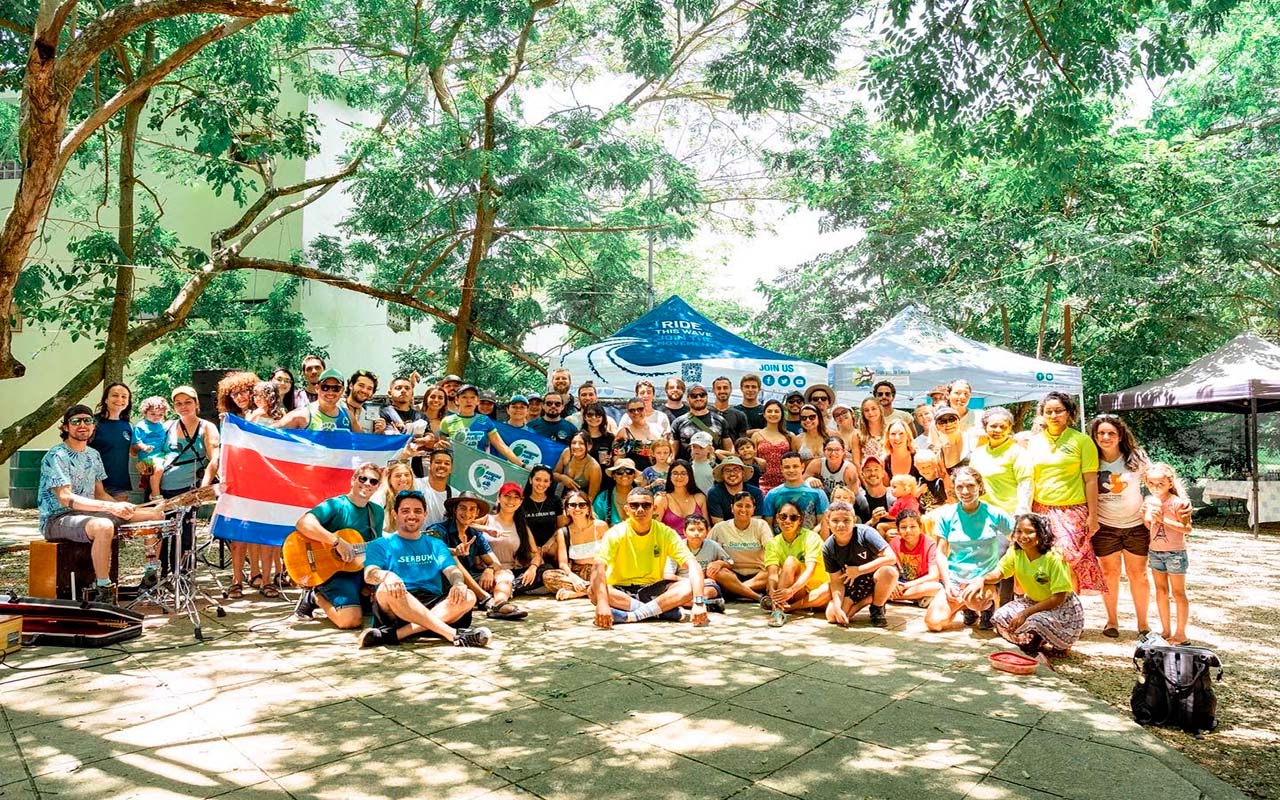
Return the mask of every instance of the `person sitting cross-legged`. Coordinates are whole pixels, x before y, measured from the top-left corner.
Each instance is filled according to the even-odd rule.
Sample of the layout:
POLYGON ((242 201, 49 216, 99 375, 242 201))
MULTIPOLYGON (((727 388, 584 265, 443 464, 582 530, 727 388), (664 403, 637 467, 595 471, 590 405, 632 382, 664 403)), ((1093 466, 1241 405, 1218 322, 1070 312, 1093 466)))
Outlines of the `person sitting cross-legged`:
POLYGON ((647 489, 633 487, 627 497, 628 518, 614 526, 606 533, 597 550, 589 588, 589 597, 595 605, 595 626, 608 629, 616 623, 637 622, 657 617, 668 621, 680 621, 680 607, 692 601, 694 626, 706 626, 708 622, 702 570, 697 560, 672 528, 653 519, 653 497, 647 489), (668 558, 687 566, 689 578, 671 580, 663 578, 668 558))
POLYGON ((804 516, 797 503, 787 500, 777 508, 775 515, 779 532, 767 545, 764 563, 767 570, 767 592, 760 601, 762 607, 771 612, 769 626, 778 627, 786 623, 787 611, 824 608, 830 599, 829 579, 822 555, 823 542, 818 533, 802 526, 804 516))
POLYGON ((826 611, 828 622, 847 627, 851 619, 861 608, 869 606, 871 625, 884 628, 888 625, 884 606, 893 591, 898 579, 897 559, 892 549, 875 528, 857 523, 852 505, 837 501, 828 508, 827 519, 831 534, 823 545, 822 552, 825 568, 830 576, 830 598, 826 611))
POLYGON ((764 558, 767 546, 773 537, 772 529, 764 519, 755 515, 758 506, 756 496, 744 489, 732 496, 730 508, 732 517, 714 525, 709 534, 710 540, 720 544, 732 558, 732 562, 712 561, 707 568, 707 577, 716 581, 726 594, 743 597, 753 602, 759 602, 767 583, 768 573, 764 566, 764 558))
POLYGON ((505 568, 493 551, 485 534, 494 532, 493 528, 483 528, 480 521, 492 510, 490 504, 473 492, 465 491, 445 501, 446 521, 428 527, 425 533, 441 538, 457 557, 458 564, 464 571, 464 581, 472 592, 481 599, 481 608, 487 608, 489 618, 507 620, 521 620, 529 614, 509 601, 513 593, 514 577, 512 570, 505 568))
POLYGON ((374 625, 360 634, 360 647, 398 644, 407 639, 427 634, 434 634, 458 647, 484 647, 491 640, 491 632, 485 627, 471 628, 471 614, 477 598, 468 588, 450 550, 440 538, 423 534, 427 506, 423 495, 414 489, 397 493, 393 508, 397 521, 396 533, 372 541, 365 551, 364 580, 375 586, 374 625), (451 585, 445 594, 442 578, 451 585))

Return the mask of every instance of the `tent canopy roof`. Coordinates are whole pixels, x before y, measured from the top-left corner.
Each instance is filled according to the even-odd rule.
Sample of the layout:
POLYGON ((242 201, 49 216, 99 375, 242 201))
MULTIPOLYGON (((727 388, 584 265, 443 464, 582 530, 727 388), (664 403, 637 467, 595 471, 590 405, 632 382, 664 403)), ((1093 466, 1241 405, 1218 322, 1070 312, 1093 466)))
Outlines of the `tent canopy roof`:
POLYGON ((1176 407, 1196 410, 1241 413, 1250 411, 1250 400, 1257 399, 1259 413, 1280 411, 1280 347, 1250 333, 1244 333, 1168 376, 1114 393, 1099 395, 1099 409, 1105 411, 1176 407))
POLYGON ((930 317, 924 309, 909 305, 863 340, 828 362, 828 381, 844 402, 857 402, 875 382, 884 379, 894 383, 898 393, 896 404, 903 405, 910 401, 921 402, 935 385, 963 378, 971 384, 975 396, 984 398, 991 405, 1037 399, 1050 390, 1058 390, 1074 396, 1083 390, 1081 368, 1036 359, 961 336, 930 317))
POLYGON ((678 296, 673 296, 608 338, 561 356, 560 366, 569 369, 576 386, 588 380, 595 382, 601 397, 630 397, 638 380, 647 379, 660 386, 669 377, 680 377, 688 383, 701 382, 708 384, 718 376, 728 377, 733 384, 735 397, 741 376, 748 373, 761 374, 765 398, 825 379, 825 368, 821 365, 769 350, 728 331, 706 318, 678 296))

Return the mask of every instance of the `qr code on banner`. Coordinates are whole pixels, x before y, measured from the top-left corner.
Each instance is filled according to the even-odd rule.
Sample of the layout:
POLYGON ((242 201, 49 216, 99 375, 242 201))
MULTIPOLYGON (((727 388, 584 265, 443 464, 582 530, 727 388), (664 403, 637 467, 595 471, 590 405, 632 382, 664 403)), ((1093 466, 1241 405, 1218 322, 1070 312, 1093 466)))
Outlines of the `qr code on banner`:
POLYGON ((682 364, 682 379, 686 384, 693 383, 701 383, 703 380, 703 365, 699 362, 686 362, 682 364))

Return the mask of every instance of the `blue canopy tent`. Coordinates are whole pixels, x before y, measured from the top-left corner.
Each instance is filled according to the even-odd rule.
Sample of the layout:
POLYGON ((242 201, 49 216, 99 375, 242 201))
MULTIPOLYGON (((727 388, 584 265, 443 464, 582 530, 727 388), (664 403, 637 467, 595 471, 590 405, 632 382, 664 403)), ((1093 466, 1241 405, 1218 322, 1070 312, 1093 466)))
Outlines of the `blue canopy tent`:
POLYGON ((674 294, 660 305, 606 339, 563 355, 558 366, 570 370, 575 386, 589 380, 595 383, 601 397, 631 397, 637 381, 647 379, 659 387, 668 377, 677 376, 687 383, 700 382, 707 384, 723 375, 733 381, 735 398, 739 381, 744 374, 755 373, 762 377, 762 397, 781 396, 792 390, 803 390, 807 385, 825 382, 826 368, 822 365, 778 353, 759 346, 716 325, 674 294))

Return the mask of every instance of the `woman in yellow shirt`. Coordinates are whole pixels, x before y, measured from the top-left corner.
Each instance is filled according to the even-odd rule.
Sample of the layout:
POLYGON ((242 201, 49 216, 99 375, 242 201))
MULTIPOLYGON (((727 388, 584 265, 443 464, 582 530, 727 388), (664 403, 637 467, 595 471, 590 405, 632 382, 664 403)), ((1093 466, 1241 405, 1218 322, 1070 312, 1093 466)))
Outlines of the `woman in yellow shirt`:
POLYGON ((1099 457, 1097 447, 1090 437, 1073 427, 1079 411, 1075 398, 1055 390, 1046 394, 1039 404, 1038 414, 1044 421, 1043 429, 1032 436, 1024 457, 1031 479, 1031 510, 1046 517, 1054 534, 1055 546, 1072 569, 1077 591, 1097 594, 1105 591, 1106 583, 1090 539, 1099 527, 1097 514, 1099 457))
POLYGON ((1022 514, 1015 519, 1014 545, 1001 559, 996 569, 965 586, 964 593, 978 595, 984 586, 1008 577, 1016 577, 1024 592, 995 612, 993 622, 998 633, 1029 655, 1067 651, 1081 636, 1084 623, 1083 609, 1072 584, 1071 571, 1059 553, 1053 549, 1054 537, 1046 518, 1038 514, 1022 514))

